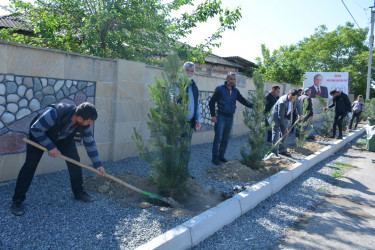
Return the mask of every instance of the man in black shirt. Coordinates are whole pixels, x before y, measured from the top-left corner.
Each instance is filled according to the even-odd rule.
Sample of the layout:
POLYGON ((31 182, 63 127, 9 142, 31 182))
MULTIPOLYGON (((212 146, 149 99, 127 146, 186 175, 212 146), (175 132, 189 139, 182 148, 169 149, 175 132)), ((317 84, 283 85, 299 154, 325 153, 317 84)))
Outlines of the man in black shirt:
POLYGON ((329 93, 333 98, 333 102, 329 107, 324 109, 325 111, 335 106, 335 116, 333 126, 333 135, 329 138, 335 138, 336 132, 336 125, 338 126, 339 130, 339 134, 337 138, 338 139, 342 139, 342 122, 345 117, 351 110, 351 103, 348 97, 345 93, 343 93, 340 91, 333 90, 329 93))
MULTIPOLYGON (((269 113, 272 109, 274 105, 277 101, 279 99, 280 87, 276 85, 273 85, 271 91, 270 91, 265 95, 266 101, 265 114, 269 113)), ((267 142, 272 142, 272 130, 269 130, 267 134, 267 142)), ((268 126, 270 125, 268 121, 268 119, 266 119, 265 122, 266 126, 268 126)))

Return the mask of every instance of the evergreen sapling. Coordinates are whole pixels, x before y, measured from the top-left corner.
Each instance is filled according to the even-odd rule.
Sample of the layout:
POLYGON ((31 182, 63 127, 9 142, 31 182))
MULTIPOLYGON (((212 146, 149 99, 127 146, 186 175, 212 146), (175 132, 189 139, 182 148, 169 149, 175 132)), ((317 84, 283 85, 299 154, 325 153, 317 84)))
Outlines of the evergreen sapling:
POLYGON ((303 116, 304 118, 295 126, 297 126, 298 136, 296 139, 296 145, 301 148, 303 147, 307 139, 312 132, 312 129, 309 130, 308 127, 310 120, 308 117, 310 113, 310 111, 306 109, 308 108, 308 103, 307 99, 305 99, 302 106, 303 116))
POLYGON ((151 108, 148 115, 149 121, 147 124, 151 134, 149 142, 150 150, 146 145, 140 134, 134 129, 134 134, 132 137, 137 146, 140 156, 146 160, 154 170, 150 175, 162 193, 170 196, 179 195, 186 191, 186 183, 189 177, 188 167, 190 151, 190 137, 191 133, 190 124, 186 121, 189 96, 186 90, 189 83, 188 79, 182 72, 178 56, 170 55, 164 65, 163 79, 161 80, 155 76, 155 85, 148 85, 151 101, 155 106, 151 108))
POLYGON ((250 133, 248 139, 248 143, 243 146, 241 150, 242 160, 241 158, 241 163, 253 169, 261 169, 264 165, 263 159, 270 150, 271 146, 264 142, 264 138, 267 132, 272 128, 273 124, 266 126, 265 121, 268 117, 269 114, 264 113, 266 101, 264 95, 264 81, 262 76, 259 72, 255 72, 253 76, 254 84, 256 88, 255 92, 251 93, 253 108, 249 110, 247 109, 243 112, 244 118, 244 122, 249 129, 250 133))

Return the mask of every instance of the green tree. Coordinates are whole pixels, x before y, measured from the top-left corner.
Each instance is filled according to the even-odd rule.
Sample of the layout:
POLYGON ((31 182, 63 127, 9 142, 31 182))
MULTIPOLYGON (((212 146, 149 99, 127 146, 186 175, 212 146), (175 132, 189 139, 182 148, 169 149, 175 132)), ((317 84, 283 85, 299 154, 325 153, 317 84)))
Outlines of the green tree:
POLYGON ((226 29, 234 30, 241 17, 239 6, 233 10, 223 9, 219 0, 206 0, 198 5, 191 13, 184 12, 180 16, 172 17, 173 13, 185 6, 194 5, 194 0, 173 0, 167 2, 160 0, 36 0, 33 4, 17 0, 12 0, 8 8, 14 15, 18 15, 35 35, 31 37, 16 33, 11 29, 1 29, 0 34, 0 39, 91 55, 104 57, 128 59, 128 60, 158 63, 162 57, 172 51, 178 53, 182 59, 189 59, 195 61, 202 61, 211 48, 220 46, 219 40, 226 29), (203 23, 212 18, 218 19, 219 28, 208 35, 205 41, 193 48, 184 44, 179 43, 178 40, 189 35, 198 23, 203 23))
POLYGON ((188 102, 189 100, 186 90, 189 82, 185 74, 181 74, 181 67, 178 57, 171 55, 167 57, 167 61, 164 65, 165 72, 162 73, 163 80, 158 79, 155 75, 155 85, 148 85, 151 100, 156 106, 150 109, 148 127, 151 132, 150 144, 151 150, 146 146, 140 134, 134 129, 134 134, 133 139, 136 144, 141 156, 146 160, 155 171, 151 176, 153 180, 164 194, 165 192, 172 197, 184 191, 186 183, 189 177, 188 168, 190 149, 190 140, 189 138, 191 133, 190 124, 186 122, 188 102))
MULTIPOLYGON (((320 131, 324 136, 328 136, 332 135, 333 131, 333 127, 332 126, 334 119, 334 111, 331 109, 326 110, 328 111, 322 112, 322 118, 323 122, 320 127, 320 131)), ((316 100, 318 100, 317 107, 321 110, 322 110, 329 105, 328 104, 322 97, 319 96, 315 96, 316 100)))
POLYGON ((251 93, 251 99, 254 107, 250 110, 247 109, 243 112, 244 116, 244 121, 246 125, 250 130, 250 134, 248 138, 248 143, 243 146, 241 150, 242 160, 241 158, 241 163, 253 169, 261 169, 264 165, 263 159, 269 151, 271 147, 264 143, 264 139, 265 135, 272 127, 272 125, 266 127, 265 120, 269 115, 264 113, 266 101, 264 97, 264 83, 263 76, 258 72, 254 72, 253 79, 256 90, 254 93, 251 93))
MULTIPOLYGON (((270 50, 266 48, 266 45, 262 44, 262 57, 257 59, 260 70, 265 76, 266 80, 291 83, 293 84, 302 85, 304 72, 349 72, 349 91, 355 95, 365 95, 367 74, 368 56, 369 51, 367 37, 368 29, 356 29, 352 23, 347 23, 343 26, 338 26, 335 30, 328 32, 327 27, 323 25, 318 27, 311 36, 303 39, 295 45, 286 46, 282 46, 271 54, 270 50)), ((372 77, 375 77, 375 67, 374 65, 372 77)))
MULTIPOLYGON (((309 117, 308 119, 303 118, 296 126, 297 126, 298 135, 296 139, 296 143, 297 147, 303 147, 307 139, 311 133, 312 131, 312 129, 309 130, 308 127, 310 121, 309 117)), ((309 116, 310 112, 311 111, 307 110, 308 106, 308 101, 306 98, 303 103, 302 111, 303 113, 303 117, 307 117, 306 118, 309 116)))

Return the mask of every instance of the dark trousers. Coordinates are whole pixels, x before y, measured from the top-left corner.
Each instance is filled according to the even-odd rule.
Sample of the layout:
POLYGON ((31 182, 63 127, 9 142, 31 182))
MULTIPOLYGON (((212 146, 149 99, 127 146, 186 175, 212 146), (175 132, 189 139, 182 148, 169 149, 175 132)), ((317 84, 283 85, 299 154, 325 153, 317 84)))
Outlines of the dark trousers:
POLYGON ((353 120, 356 118, 356 120, 354 128, 356 129, 359 122, 359 119, 362 112, 354 113, 353 111, 352 119, 351 117, 349 129, 353 128, 352 127, 353 120))
POLYGON ((212 160, 214 160, 223 159, 225 154, 228 143, 230 136, 231 129, 233 124, 233 116, 227 117, 228 116, 223 116, 218 114, 217 117, 217 123, 215 123, 215 134, 212 151, 212 160))
MULTIPOLYGON (((267 131, 267 142, 272 142, 272 129, 271 129, 267 131)), ((265 125, 268 126, 270 125, 267 118, 266 120, 265 118, 265 125)))
MULTIPOLYGON (((20 200, 24 201, 26 197, 26 193, 28 190, 34 176, 37 167, 44 152, 41 150, 31 145, 27 144, 26 153, 26 157, 25 162, 20 171, 17 180, 13 201, 20 200)), ((66 161, 70 177, 71 185, 73 193, 76 195, 83 191, 82 168, 66 161)), ((73 139, 66 139, 55 142, 57 149, 64 155, 68 157, 78 161, 80 160, 75 143, 73 139)), ((29 133, 29 139, 36 142, 36 139, 29 133)))
POLYGON ((333 129, 333 136, 337 135, 336 134, 336 126, 338 127, 339 131, 339 136, 342 136, 342 122, 346 115, 346 113, 336 113, 334 118, 333 129))

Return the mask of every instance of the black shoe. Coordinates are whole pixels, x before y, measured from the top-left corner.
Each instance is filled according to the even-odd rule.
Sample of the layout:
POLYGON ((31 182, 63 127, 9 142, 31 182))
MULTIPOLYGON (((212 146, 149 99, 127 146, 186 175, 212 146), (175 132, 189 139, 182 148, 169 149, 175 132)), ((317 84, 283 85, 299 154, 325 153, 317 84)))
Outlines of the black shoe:
POLYGON ((84 191, 82 191, 82 192, 76 195, 75 194, 75 199, 80 200, 84 202, 92 202, 94 201, 93 197, 88 194, 84 191))
POLYGON ((336 137, 336 139, 343 139, 343 136, 342 135, 338 135, 340 136, 336 137))
POLYGON ((11 208, 11 211, 14 215, 19 216, 23 215, 24 213, 24 206, 23 201, 19 200, 15 200, 17 201, 13 201, 11 208))
POLYGON ((334 135, 332 136, 327 137, 330 138, 334 139, 336 137, 334 135))
POLYGON ((291 154, 290 154, 285 151, 286 152, 280 152, 278 153, 287 157, 291 157, 291 154))
POLYGON ((224 158, 219 158, 219 162, 220 161, 224 163, 229 162, 224 158))
POLYGON ((213 163, 216 165, 220 165, 221 164, 219 160, 217 159, 213 159, 212 162, 213 163))

